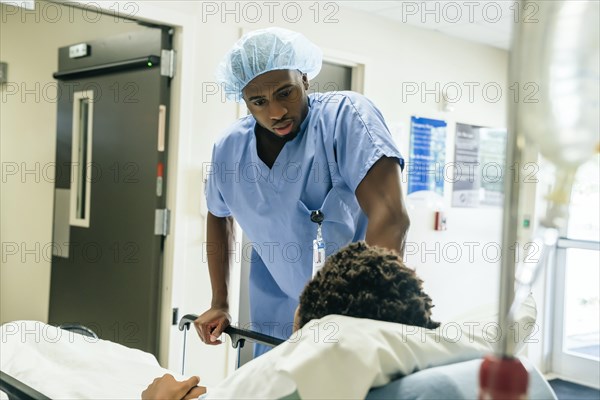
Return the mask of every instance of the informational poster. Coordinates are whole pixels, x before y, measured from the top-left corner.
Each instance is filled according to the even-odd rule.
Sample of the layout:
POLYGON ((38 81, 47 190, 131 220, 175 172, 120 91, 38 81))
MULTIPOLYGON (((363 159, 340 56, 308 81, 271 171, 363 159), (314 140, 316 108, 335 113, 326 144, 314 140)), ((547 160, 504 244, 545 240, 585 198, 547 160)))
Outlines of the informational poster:
POLYGON ((447 123, 445 121, 425 118, 413 117, 411 119, 410 146, 408 168, 408 195, 412 197, 423 197, 434 194, 443 198, 444 190, 444 173, 447 123))
POLYGON ((456 127, 455 144, 455 158, 453 182, 453 186, 452 207, 477 207, 479 203, 479 186, 480 179, 479 175, 480 171, 478 167, 479 161, 479 131, 478 127, 457 123, 456 127))
POLYGON ((502 206, 504 198, 503 189, 506 139, 507 133, 505 129, 495 129, 458 123, 456 127, 455 156, 452 203, 452 207, 502 206))

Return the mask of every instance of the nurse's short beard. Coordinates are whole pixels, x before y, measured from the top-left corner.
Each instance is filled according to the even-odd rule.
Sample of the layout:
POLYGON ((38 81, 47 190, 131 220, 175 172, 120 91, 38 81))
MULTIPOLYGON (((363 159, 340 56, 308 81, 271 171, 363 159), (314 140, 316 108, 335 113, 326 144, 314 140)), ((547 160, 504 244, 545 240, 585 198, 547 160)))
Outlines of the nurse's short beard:
POLYGON ((280 136, 270 130, 266 128, 257 121, 256 120, 258 134, 265 135, 268 139, 281 142, 287 142, 292 140, 298 135, 299 129, 296 125, 297 121, 294 121, 295 129, 293 133, 288 134, 284 136, 280 136))

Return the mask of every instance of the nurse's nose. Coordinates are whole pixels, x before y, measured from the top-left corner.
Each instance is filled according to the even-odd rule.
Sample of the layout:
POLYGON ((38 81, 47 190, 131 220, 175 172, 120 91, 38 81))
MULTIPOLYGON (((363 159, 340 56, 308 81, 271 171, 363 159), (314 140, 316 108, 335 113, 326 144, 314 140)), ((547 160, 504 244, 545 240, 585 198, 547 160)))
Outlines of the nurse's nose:
POLYGON ((288 111, 286 107, 283 106, 283 105, 276 101, 271 101, 269 107, 269 116, 271 120, 277 121, 281 119, 286 115, 288 111))

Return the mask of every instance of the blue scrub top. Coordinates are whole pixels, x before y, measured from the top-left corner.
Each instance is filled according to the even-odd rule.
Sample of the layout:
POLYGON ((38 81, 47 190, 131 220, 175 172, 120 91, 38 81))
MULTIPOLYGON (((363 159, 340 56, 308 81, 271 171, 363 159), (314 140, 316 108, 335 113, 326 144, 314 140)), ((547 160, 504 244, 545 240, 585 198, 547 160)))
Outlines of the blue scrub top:
MULTIPOLYGON (((228 128, 224 135, 213 147, 212 168, 207 178, 206 193, 208 210, 217 217, 233 216, 252 243, 249 295, 250 299, 251 329, 286 339, 291 335, 294 312, 298 304, 299 295, 312 275, 312 242, 316 237, 317 225, 310 220, 312 210, 321 210, 324 215, 322 230, 327 257, 349 243, 365 239, 368 218, 362 211, 354 194, 356 189, 373 164, 384 156, 397 158, 402 168, 405 163, 394 143, 381 113, 370 100, 356 92, 338 92, 309 94, 309 111, 296 137, 285 144, 271 169, 258 157, 255 133, 256 120, 250 115, 242 118, 228 128)), ((262 346, 256 346, 255 356, 269 349, 262 346)))

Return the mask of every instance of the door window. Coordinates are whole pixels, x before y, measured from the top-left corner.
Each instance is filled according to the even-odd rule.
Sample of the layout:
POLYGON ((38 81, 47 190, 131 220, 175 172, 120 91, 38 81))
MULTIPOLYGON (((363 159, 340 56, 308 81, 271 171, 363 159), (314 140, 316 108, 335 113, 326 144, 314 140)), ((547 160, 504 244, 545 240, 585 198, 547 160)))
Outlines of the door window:
POLYGON ((70 207, 70 224, 74 226, 85 227, 89 227, 89 219, 91 188, 91 182, 92 142, 93 110, 93 92, 89 91, 74 92, 73 111, 72 136, 72 172, 70 207))

